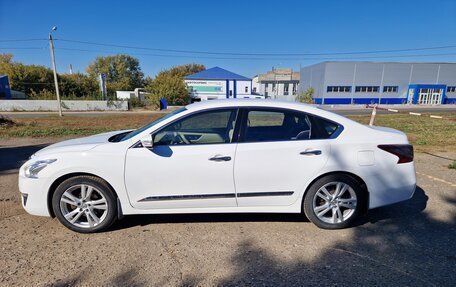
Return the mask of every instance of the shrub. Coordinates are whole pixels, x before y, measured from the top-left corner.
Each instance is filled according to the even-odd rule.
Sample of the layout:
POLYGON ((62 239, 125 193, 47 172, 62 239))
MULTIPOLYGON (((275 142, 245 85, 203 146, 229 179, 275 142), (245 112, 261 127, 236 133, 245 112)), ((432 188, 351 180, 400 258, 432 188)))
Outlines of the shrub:
POLYGON ((311 87, 309 87, 306 91, 302 92, 297 95, 295 100, 298 102, 309 104, 311 104, 313 103, 313 99, 314 89, 311 87))

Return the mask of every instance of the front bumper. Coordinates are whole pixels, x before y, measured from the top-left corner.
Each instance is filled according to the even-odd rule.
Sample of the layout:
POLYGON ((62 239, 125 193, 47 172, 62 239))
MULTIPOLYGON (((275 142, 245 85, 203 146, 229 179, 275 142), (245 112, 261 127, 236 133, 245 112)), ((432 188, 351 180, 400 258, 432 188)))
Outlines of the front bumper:
POLYGON ((24 176, 22 168, 19 175, 19 189, 21 193, 21 199, 23 208, 30 214, 34 215, 43 216, 51 216, 48 207, 48 201, 47 197, 50 186, 50 180, 47 178, 28 178, 24 176))

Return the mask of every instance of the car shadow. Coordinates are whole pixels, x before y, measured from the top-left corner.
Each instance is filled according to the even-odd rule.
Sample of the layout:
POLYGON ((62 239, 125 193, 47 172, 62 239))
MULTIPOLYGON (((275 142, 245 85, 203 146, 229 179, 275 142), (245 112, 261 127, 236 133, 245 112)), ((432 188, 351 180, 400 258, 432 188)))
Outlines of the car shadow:
POLYGON ((117 222, 110 229, 110 231, 119 230, 139 226, 145 226, 159 224, 186 223, 206 223, 229 222, 308 222, 305 216, 298 214, 280 214, 258 213, 241 213, 231 214, 211 213, 209 214, 161 214, 139 215, 130 215, 117 222))
POLYGON ((422 212, 426 209, 428 198, 424 191, 421 187, 417 186, 413 197, 408 200, 394 204, 390 205, 369 210, 365 216, 360 218, 354 225, 355 226, 363 225, 367 223, 375 223, 383 220, 399 218, 400 219, 412 217, 422 212))
POLYGON ((35 145, 12 147, 0 147, 0 175, 9 174, 16 172, 23 163, 28 160, 29 157, 37 151, 49 145, 50 144, 39 144, 35 145))
MULTIPOLYGON (((139 226, 145 226, 153 224, 191 223, 205 223, 228 222, 310 222, 304 214, 268 213, 247 213, 225 214, 161 214, 139 215, 131 215, 127 216, 122 220, 116 222, 110 229, 110 231, 119 230, 139 226)), ((371 210, 353 225, 358 226, 369 223, 373 223, 387 219, 404 218, 413 217, 420 213, 425 209, 428 198, 422 188, 417 187, 413 197, 406 201, 392 205, 371 210)))

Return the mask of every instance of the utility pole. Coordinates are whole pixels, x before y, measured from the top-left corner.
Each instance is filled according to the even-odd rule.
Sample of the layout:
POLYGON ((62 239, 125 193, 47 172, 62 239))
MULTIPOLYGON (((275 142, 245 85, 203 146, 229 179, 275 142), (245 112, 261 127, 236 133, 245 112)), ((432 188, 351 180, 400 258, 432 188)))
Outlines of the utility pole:
POLYGON ((56 68, 54 52, 54 47, 53 43, 52 32, 57 30, 57 28, 58 27, 54 26, 49 33, 50 50, 51 54, 53 70, 55 84, 56 92, 57 99, 58 105, 59 116, 61 117, 63 116, 62 113, 61 102, 60 98, 58 82, 56 68))

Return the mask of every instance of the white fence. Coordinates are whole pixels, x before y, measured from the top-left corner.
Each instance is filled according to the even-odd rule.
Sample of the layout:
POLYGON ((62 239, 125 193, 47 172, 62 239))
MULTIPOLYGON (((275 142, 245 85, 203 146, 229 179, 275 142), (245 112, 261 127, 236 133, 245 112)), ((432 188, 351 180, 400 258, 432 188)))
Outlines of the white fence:
MULTIPOLYGON (((128 101, 82 101, 66 100, 62 102, 62 110, 65 111, 124 111, 128 110, 128 101)), ((58 111, 58 106, 57 101, 53 100, 0 100, 0 111, 58 111)))

